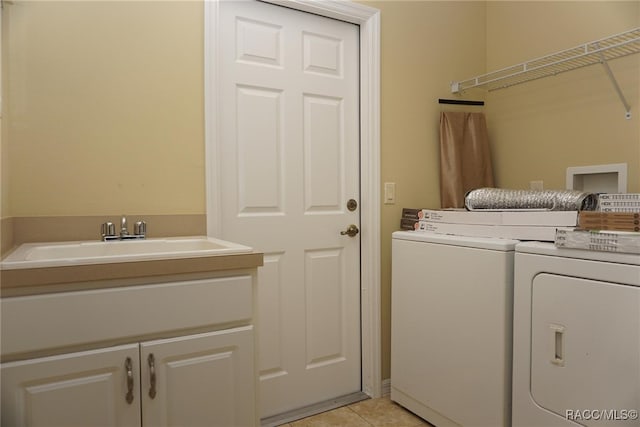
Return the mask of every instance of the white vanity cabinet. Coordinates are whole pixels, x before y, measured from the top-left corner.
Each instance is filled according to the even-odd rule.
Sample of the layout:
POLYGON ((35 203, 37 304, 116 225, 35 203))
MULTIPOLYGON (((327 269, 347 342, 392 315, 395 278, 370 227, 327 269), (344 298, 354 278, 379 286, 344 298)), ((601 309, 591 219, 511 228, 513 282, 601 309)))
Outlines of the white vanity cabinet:
POLYGON ((250 426, 254 424, 256 414, 254 409, 255 393, 253 368, 253 331, 251 326, 191 336, 142 343, 140 347, 142 380, 141 385, 143 426, 250 426), (155 388, 151 379, 155 372, 155 388))
POLYGON ((2 426, 140 426, 140 382, 135 379, 135 373, 139 373, 138 345, 128 345, 14 362, 2 365, 2 426), (131 363, 133 399, 130 404, 126 402, 127 386, 127 371, 125 360, 131 363))
POLYGON ((248 426, 257 425, 255 339, 253 316, 255 269, 236 276, 110 287, 5 298, 1 299, 3 362, 0 366, 2 399, 1 426, 248 426))
POLYGON ((2 393, 3 399, 2 426, 170 426, 249 426, 253 424, 253 383, 252 368, 253 332, 251 326, 234 329, 155 341, 8 363, 2 366, 2 393))

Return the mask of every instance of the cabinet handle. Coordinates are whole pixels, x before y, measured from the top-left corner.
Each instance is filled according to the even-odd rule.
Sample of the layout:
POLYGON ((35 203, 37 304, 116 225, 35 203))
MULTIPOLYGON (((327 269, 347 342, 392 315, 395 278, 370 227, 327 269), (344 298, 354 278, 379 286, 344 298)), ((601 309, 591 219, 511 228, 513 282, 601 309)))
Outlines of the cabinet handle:
POLYGON ((134 383, 132 365, 132 361, 130 357, 127 357, 125 361, 125 366, 127 377, 127 387, 126 402, 131 405, 134 399, 133 391, 134 387, 134 383))
POLYGON ((147 359, 150 372, 150 381, 149 398, 154 399, 156 395, 156 382, 155 363, 155 359, 153 353, 149 354, 148 359, 147 359))

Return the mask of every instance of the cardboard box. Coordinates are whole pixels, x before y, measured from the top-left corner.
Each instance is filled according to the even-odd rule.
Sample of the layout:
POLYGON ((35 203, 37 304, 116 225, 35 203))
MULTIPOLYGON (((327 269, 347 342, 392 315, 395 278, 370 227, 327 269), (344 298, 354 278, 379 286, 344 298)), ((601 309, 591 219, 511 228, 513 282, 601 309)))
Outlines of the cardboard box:
POLYGON ((527 226, 550 226, 575 227, 578 222, 578 212, 576 211, 471 211, 463 210, 437 210, 423 209, 421 220, 431 222, 457 224, 498 225, 527 226))
POLYGON ((584 211, 579 213, 578 222, 578 228, 586 230, 608 230, 631 231, 640 231, 640 213, 625 213, 611 212, 589 211, 584 211))
POLYGON ((598 196, 598 210, 605 212, 636 213, 640 213, 640 193, 603 193, 598 196))
POLYGON ((634 232, 614 232, 592 231, 565 229, 558 229, 555 241, 557 247, 589 250, 607 252, 615 252, 640 254, 640 233, 634 232))
POLYGON ((640 193, 603 193, 598 195, 599 202, 622 201, 635 201, 640 202, 640 193))
POLYGON ((594 231, 598 230, 613 231, 627 231, 640 232, 640 225, 614 224, 600 223, 596 223, 586 222, 588 223, 581 224, 578 228, 582 230, 594 231))
POLYGON ((610 206, 600 206, 599 209, 601 212, 622 213, 640 213, 640 205, 636 206, 638 207, 632 207, 610 206))
POLYGON ((413 230, 417 229, 419 220, 415 219, 409 219, 403 218, 401 219, 400 228, 402 230, 413 230))
POLYGON ((581 211, 579 214, 579 221, 584 220, 612 220, 621 221, 632 222, 639 223, 636 221, 640 221, 640 212, 633 213, 617 213, 613 212, 591 211, 581 211))
POLYGON ((529 226, 507 225, 490 225, 468 224, 460 224, 442 223, 427 221, 419 221, 419 231, 433 232, 440 234, 446 234, 475 237, 493 237, 520 240, 549 241, 554 242, 557 226, 529 226))
POLYGON ((421 216, 422 209, 407 208, 403 208, 402 210, 402 214, 401 219, 408 219, 419 220, 421 216))

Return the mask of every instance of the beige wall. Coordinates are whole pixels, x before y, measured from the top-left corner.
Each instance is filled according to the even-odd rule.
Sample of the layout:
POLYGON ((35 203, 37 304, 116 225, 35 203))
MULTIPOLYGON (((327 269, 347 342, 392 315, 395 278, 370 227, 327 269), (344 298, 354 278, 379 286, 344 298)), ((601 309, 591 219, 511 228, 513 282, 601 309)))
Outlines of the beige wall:
MULTIPOLYGON (((546 188, 565 188, 566 167, 618 163, 628 163, 628 191, 640 193, 640 54, 610 61, 610 66, 631 108, 632 118, 626 121, 624 108, 603 68, 599 65, 488 93, 486 107, 497 185, 507 188, 528 188, 530 180, 543 180, 546 188)), ((615 2, 489 2, 487 12, 487 71, 498 69, 625 31, 640 26, 640 1, 615 2)))
MULTIPOLYGON (((2 39, 12 47, 8 71, 11 82, 3 107, 2 170, 2 217, 121 215, 126 214, 204 214, 203 9, 201 2, 16 2, 4 9, 11 14, 10 38, 2 39)), ((381 181, 397 184, 397 204, 382 206, 382 274, 383 378, 389 378, 391 233, 397 230, 402 207, 439 207, 438 180, 438 114, 446 108, 437 103, 438 98, 451 97, 448 83, 640 25, 639 2, 474 2, 361 1, 382 10, 381 181)), ((639 191, 640 93, 638 66, 640 54, 611 63, 635 115, 630 121, 624 119, 621 105, 599 67, 491 93, 485 108, 471 107, 487 113, 498 185, 508 187, 527 187, 530 180, 544 180, 546 187, 563 187, 565 167, 589 164, 628 162, 631 191, 639 191)), ((470 92, 464 98, 483 99, 484 92, 470 92)))
MULTIPOLYGON (((9 216, 9 197, 8 185, 9 181, 8 140, 5 134, 7 127, 2 125, 6 106, 4 93, 2 93, 2 108, 0 120, 0 219, 9 216)), ((3 54, 7 52, 4 45, 7 39, 6 33, 7 27, 4 23, 4 19, 0 19, 0 58, 2 59, 0 63, 0 87, 5 88, 7 87, 5 67, 7 63, 4 59, 3 54)), ((4 8, 0 8, 0 17, 4 15, 4 8)))
POLYGON ((11 163, 11 175, 8 183, 3 179, 3 194, 8 200, 2 216, 60 216, 126 214, 180 214, 205 213, 203 100, 203 3, 191 1, 165 2, 58 2, 18 1, 5 7, 5 21, 9 21, 8 77, 11 82, 5 90, 7 136, 10 142, 7 153, 11 163))

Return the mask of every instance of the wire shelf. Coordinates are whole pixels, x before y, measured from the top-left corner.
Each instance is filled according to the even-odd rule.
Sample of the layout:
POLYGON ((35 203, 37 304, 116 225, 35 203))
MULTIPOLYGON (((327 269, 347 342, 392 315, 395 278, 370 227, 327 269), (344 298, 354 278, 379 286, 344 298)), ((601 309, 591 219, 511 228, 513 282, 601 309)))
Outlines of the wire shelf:
POLYGON ((606 64, 608 61, 640 52, 640 27, 628 31, 548 55, 509 67, 462 81, 451 82, 451 93, 457 93, 472 88, 483 87, 490 91, 506 88, 511 86, 577 69, 596 64, 606 64))

